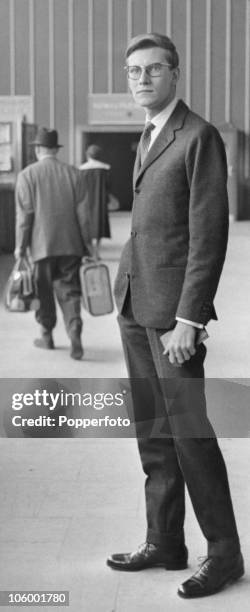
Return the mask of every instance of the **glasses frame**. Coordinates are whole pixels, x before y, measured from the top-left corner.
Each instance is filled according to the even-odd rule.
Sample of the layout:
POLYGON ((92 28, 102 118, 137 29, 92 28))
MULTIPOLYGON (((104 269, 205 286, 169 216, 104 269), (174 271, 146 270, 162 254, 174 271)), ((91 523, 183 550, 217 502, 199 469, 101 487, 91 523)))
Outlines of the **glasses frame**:
POLYGON ((127 74, 127 78, 133 80, 139 80, 141 77, 143 70, 145 71, 147 75, 151 78, 156 78, 160 76, 160 74, 158 75, 151 75, 149 71, 148 71, 150 67, 155 65, 166 66, 172 69, 173 69, 172 65, 168 63, 158 62, 154 62, 145 66, 143 65, 130 65, 132 66, 126 65, 124 66, 124 70, 125 70, 127 74), (131 68, 140 68, 140 73, 138 77, 132 77, 129 74, 128 69, 131 68))

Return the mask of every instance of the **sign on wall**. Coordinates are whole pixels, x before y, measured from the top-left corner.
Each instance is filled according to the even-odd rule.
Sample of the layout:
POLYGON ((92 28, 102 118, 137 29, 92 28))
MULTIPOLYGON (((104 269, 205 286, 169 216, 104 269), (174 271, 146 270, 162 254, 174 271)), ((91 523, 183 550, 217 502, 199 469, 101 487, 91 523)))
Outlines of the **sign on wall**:
POLYGON ((98 124, 107 125, 119 125, 144 124, 145 116, 143 109, 135 104, 130 94, 89 94, 88 99, 88 123, 94 125, 98 124))

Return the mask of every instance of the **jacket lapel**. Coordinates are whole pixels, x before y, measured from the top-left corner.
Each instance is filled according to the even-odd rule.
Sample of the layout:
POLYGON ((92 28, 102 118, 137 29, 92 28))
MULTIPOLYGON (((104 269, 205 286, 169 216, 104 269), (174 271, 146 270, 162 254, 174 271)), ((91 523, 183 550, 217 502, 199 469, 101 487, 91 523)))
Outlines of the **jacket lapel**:
POLYGON ((142 166, 140 168, 140 158, 139 147, 137 148, 137 152, 134 169, 134 186, 148 167, 158 158, 160 154, 174 142, 175 138, 175 132, 180 129, 182 129, 186 115, 189 110, 185 103, 181 99, 177 104, 175 109, 169 119, 163 127, 151 148, 150 149, 142 166))

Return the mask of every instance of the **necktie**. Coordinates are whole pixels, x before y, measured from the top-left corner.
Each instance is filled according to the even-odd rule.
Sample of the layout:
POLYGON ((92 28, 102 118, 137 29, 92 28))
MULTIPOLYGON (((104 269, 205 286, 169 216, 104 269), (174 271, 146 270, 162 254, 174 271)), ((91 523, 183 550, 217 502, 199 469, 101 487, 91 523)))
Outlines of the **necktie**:
POLYGON ((140 143, 140 150, 141 164, 142 166, 147 155, 150 142, 151 132, 155 127, 155 125, 148 121, 141 136, 140 143))

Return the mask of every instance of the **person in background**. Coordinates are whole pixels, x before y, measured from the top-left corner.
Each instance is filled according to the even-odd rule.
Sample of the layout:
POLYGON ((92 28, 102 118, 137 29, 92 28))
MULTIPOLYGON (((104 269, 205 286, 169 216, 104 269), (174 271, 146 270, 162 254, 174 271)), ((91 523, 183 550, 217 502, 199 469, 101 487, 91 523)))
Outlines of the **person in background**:
POLYGON ((34 263, 34 274, 41 306, 35 316, 40 325, 41 337, 34 340, 35 346, 46 349, 54 349, 54 342, 52 332, 56 324, 56 308, 54 291, 62 311, 66 330, 71 342, 71 357, 79 361, 83 355, 83 348, 81 340, 82 323, 81 314, 81 292, 79 276, 79 269, 82 256, 92 254, 89 213, 89 202, 85 176, 76 168, 60 161, 56 156, 62 145, 58 144, 58 134, 56 130, 40 127, 36 139, 32 144, 35 148, 37 160, 21 171, 17 178, 15 193, 16 207, 16 244, 15 255, 16 259, 23 258, 28 250, 34 263))
POLYGON ((146 477, 145 493, 146 497, 147 527, 146 540, 135 552, 110 555, 106 563, 115 570, 136 571, 161 565, 168 570, 181 570, 187 567, 188 552, 185 541, 184 525, 185 513, 185 484, 188 489, 195 513, 207 545, 207 554, 196 573, 179 586, 178 595, 184 598, 207 596, 219 591, 232 581, 239 579, 244 573, 244 565, 224 460, 211 424, 207 416, 204 386, 204 363, 206 348, 200 337, 205 335, 204 327, 211 318, 217 318, 213 303, 225 259, 228 230, 227 166, 224 145, 216 128, 191 110, 176 94, 179 72, 179 58, 174 44, 167 36, 152 33, 136 36, 129 44, 126 54, 126 68, 129 86, 135 101, 146 110, 146 124, 138 148, 134 171, 134 194, 131 235, 123 250, 115 286, 121 334, 131 385, 140 457, 146 477), (156 414, 162 426, 157 428, 156 414))
POLYGON ((101 161, 102 154, 102 150, 99 146, 92 144, 87 148, 86 153, 87 161, 80 165, 80 169, 85 174, 88 187, 90 203, 91 229, 95 255, 96 259, 100 259, 100 245, 102 237, 111 238, 110 226, 108 212, 109 191, 110 183, 109 175, 110 165, 101 161))

